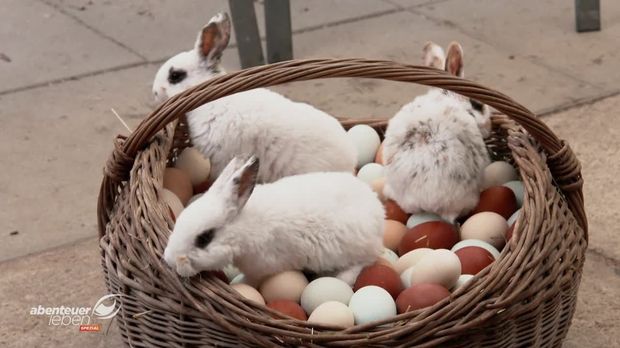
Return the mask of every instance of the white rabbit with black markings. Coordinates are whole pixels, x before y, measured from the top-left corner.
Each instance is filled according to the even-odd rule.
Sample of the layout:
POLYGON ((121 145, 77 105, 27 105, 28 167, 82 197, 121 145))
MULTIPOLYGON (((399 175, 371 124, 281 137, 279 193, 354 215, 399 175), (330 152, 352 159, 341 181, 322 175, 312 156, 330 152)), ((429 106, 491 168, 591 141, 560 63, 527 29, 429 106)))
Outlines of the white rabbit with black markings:
MULTIPOLYGON (((383 153, 386 163, 385 168, 386 178, 384 194, 397 202, 402 209, 409 213, 430 212, 435 213, 450 222, 472 210, 477 204, 482 183, 482 174, 485 167, 491 162, 484 140, 490 133, 490 110, 488 106, 446 90, 431 88, 426 94, 415 98, 412 102, 403 106, 389 122, 386 132, 383 153)), ((424 60, 426 65, 444 69, 454 75, 463 77, 463 52, 459 43, 450 43, 446 57, 441 47, 429 42, 424 48, 424 60)))
MULTIPOLYGON (((195 147, 211 160, 212 168, 210 179, 214 180, 224 167, 235 155, 252 153, 259 157, 262 163, 259 175, 259 182, 272 182, 282 177, 302 173, 324 171, 353 171, 356 164, 356 151, 339 122, 330 115, 305 103, 294 102, 279 94, 264 88, 259 88, 218 99, 188 113, 187 118, 191 139, 195 147)), ((222 53, 228 44, 230 33, 230 21, 227 14, 222 13, 213 17, 199 33, 194 49, 176 55, 163 64, 157 73, 153 85, 153 92, 156 99, 161 101, 224 73, 220 65, 222 53)))
POLYGON ((254 156, 245 163, 236 156, 227 166, 208 191, 185 209, 179 216, 164 252, 164 261, 182 276, 192 276, 203 270, 219 270, 232 263, 242 271, 247 278, 257 281, 269 275, 288 270, 306 270, 321 274, 333 274, 350 284, 354 282, 361 269, 377 260, 383 250, 382 238, 383 234, 384 207, 369 186, 350 173, 325 172, 302 174, 283 178, 273 183, 255 186, 259 167, 259 160, 254 156))

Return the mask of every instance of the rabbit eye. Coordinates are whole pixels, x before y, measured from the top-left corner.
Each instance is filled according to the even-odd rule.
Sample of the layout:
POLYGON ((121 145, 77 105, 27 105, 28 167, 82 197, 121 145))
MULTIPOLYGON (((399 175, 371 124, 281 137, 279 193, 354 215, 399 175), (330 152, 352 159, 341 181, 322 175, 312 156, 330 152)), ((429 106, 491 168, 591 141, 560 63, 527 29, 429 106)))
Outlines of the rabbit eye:
POLYGON ((171 67, 169 71, 168 80, 168 82, 172 84, 176 84, 180 82, 186 78, 187 74, 188 73, 184 70, 177 70, 171 67))
POLYGON ((195 242, 195 246, 198 248, 202 249, 206 247, 212 240, 214 236, 215 232, 215 230, 214 229, 210 229, 205 231, 204 231, 197 236, 195 242))
POLYGON ((482 112, 483 110, 483 104, 475 100, 471 99, 470 98, 470 103, 473 109, 479 112, 482 112))

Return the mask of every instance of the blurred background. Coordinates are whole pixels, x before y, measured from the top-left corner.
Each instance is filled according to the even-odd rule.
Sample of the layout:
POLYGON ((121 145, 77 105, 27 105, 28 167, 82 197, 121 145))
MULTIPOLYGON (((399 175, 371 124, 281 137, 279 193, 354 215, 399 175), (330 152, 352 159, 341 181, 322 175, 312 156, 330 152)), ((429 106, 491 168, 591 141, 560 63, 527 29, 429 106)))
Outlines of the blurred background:
MULTIPOLYGON (((5 314, 0 319, 0 346, 5 347, 116 347, 121 345, 114 325, 107 336, 102 333, 79 333, 75 327, 49 327, 45 321, 28 315, 29 308, 38 305, 90 305, 105 293, 100 267, 96 233, 96 199, 104 165, 116 134, 129 134, 113 114, 112 108, 133 128, 154 108, 150 87, 158 67, 172 55, 192 48, 199 30, 217 12, 230 10, 228 0, 0 0, 0 169, 0 307, 5 314)), ((562 137, 567 139, 583 163, 587 209, 590 221, 590 248, 577 311, 566 347, 620 347, 620 237, 616 232, 620 179, 615 175, 620 169, 618 110, 620 106, 620 1, 601 1, 601 31, 577 33, 574 4, 589 1, 547 0, 290 0, 290 16, 293 58, 365 57, 420 65, 423 44, 430 39, 445 47, 452 41, 459 41, 464 48, 466 77, 505 93, 541 116, 562 137)), ((306 101, 334 115, 343 117, 392 116, 399 107, 424 91, 421 86, 364 79, 332 79, 296 83, 273 88, 295 100, 306 101)), ((239 46, 234 32, 221 64, 230 72, 240 68, 239 46)), ((253 6, 263 49, 266 45, 264 1, 230 0, 253 6)))

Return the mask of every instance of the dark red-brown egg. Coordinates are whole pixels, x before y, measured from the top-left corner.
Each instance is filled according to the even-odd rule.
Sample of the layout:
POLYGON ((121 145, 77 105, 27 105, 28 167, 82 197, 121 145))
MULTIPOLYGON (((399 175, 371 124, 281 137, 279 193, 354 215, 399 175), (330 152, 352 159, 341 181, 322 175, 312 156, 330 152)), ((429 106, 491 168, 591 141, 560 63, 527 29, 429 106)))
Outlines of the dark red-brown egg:
POLYGON ((274 300, 267 303, 267 307, 275 310, 281 313, 292 317, 296 319, 304 321, 307 320, 307 315, 303 309, 298 303, 288 300, 274 300))
POLYGON ((509 188, 504 186, 492 186, 481 192, 479 202, 472 212, 471 215, 481 212, 486 212, 488 211, 497 213, 507 219, 518 209, 516 198, 513 191, 509 188))
POLYGON ((494 257, 490 252, 483 248, 475 246, 467 246, 455 251, 455 253, 458 257, 461 263, 461 274, 467 274, 476 275, 480 271, 495 261, 494 257))
POLYGON ((430 221, 415 226, 407 231, 401 240, 398 249, 399 255, 403 255, 412 250, 420 248, 443 249, 451 249, 458 241, 458 234, 454 226, 444 221, 430 221))
POLYGON ((391 267, 380 264, 374 264, 363 269, 358 276, 353 288, 354 291, 366 286, 373 285, 384 288, 395 300, 403 289, 403 286, 399 274, 391 267))
POLYGON ((386 215, 386 219, 398 221, 405 224, 409 216, 406 212, 405 213, 399 205, 394 201, 389 199, 384 202, 384 206, 386 215))
POLYGON ((193 190, 191 180, 188 174, 181 170, 176 168, 169 168, 171 167, 165 169, 163 181, 163 187, 171 191, 177 195, 183 205, 185 207, 193 194, 193 190))
POLYGON ((401 293, 396 300, 397 309, 399 314, 431 306, 450 296, 450 291, 441 285, 430 283, 418 283, 420 284, 415 284, 401 292, 401 293))

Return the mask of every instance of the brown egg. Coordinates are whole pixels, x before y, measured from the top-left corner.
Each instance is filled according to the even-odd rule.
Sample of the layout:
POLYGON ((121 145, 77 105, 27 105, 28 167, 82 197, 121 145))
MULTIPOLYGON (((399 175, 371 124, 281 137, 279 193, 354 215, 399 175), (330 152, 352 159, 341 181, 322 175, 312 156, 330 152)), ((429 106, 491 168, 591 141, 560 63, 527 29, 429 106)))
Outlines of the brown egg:
POLYGON ((415 284, 401 292, 401 293, 396 300, 396 304, 399 314, 424 308, 431 306, 450 296, 449 290, 442 286, 437 284, 427 283, 422 283, 418 284, 415 284))
POLYGON ((371 183, 372 190, 376 193, 377 193, 378 197, 382 202, 386 202, 386 198, 383 192, 384 187, 385 183, 385 177, 384 177, 373 180, 371 183))
POLYGON ((221 280, 225 283, 228 283, 229 281, 228 277, 226 275, 223 271, 219 270, 215 271, 207 271, 206 273, 217 278, 221 280))
POLYGON ((198 194, 206 192, 210 187, 212 183, 208 179, 203 182, 193 187, 194 194, 198 194))
POLYGON ((458 235, 454 226, 444 221, 430 221, 415 226, 407 231, 403 237, 398 247, 398 251, 401 256, 412 250, 420 248, 443 249, 451 249, 458 241, 458 235))
POLYGON ((409 215, 402 210, 395 201, 389 199, 384 202, 385 211, 386 215, 386 219, 398 221, 405 224, 409 216, 409 215))
POLYGON ((474 246, 470 246, 468 247, 464 247, 456 251, 455 252, 459 259, 461 263, 461 274, 467 274, 476 275, 480 271, 495 261, 494 257, 490 252, 483 248, 474 246))
POLYGON ((304 321, 308 319, 307 315, 303 309, 298 303, 288 300, 273 300, 267 303, 267 307, 275 310, 283 314, 287 315, 296 319, 304 321))
POLYGON ((399 245, 402 238, 407 231, 407 227, 402 223, 398 221, 392 220, 385 220, 384 225, 383 243, 386 248, 396 251, 399 245))
POLYGON ((179 169, 175 168, 166 168, 164 174, 163 183, 163 187, 171 191, 178 196, 182 204, 186 206, 193 194, 192 184, 188 175, 183 171, 179 169))
POLYGON ((472 211, 472 215, 481 212, 489 211, 497 213, 507 219, 518 209, 516 198, 513 191, 509 188, 504 186, 491 186, 480 193, 480 200, 476 208, 472 211))
POLYGON ((373 285, 383 288, 395 299, 403 289, 403 286, 399 276, 394 269, 388 266, 375 264, 364 268, 360 273, 354 285, 353 290, 356 291, 366 286, 373 285))
POLYGON ((383 149, 384 147, 383 142, 382 142, 377 151, 375 157, 375 161, 373 162, 384 165, 383 156, 383 149))

